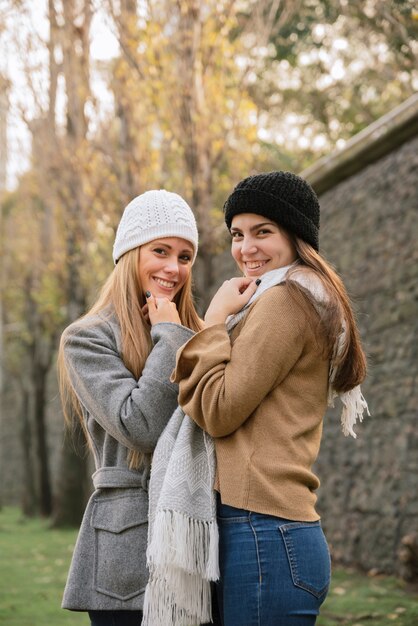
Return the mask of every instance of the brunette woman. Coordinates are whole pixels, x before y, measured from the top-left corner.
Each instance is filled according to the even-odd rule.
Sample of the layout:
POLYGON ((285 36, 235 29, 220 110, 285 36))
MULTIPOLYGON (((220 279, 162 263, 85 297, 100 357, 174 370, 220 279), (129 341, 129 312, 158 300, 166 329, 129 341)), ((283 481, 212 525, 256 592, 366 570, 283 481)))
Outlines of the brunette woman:
POLYGON ((292 173, 279 171, 249 177, 238 183, 224 205, 225 217, 232 241, 232 254, 243 276, 225 282, 214 296, 205 317, 205 329, 193 336, 179 352, 174 380, 179 383, 179 405, 200 427, 215 439, 217 475, 220 575, 218 594, 223 626, 313 626, 330 585, 330 554, 315 505, 319 480, 312 468, 319 451, 326 407, 337 394, 343 402, 342 424, 344 433, 354 435, 353 426, 367 408, 359 387, 366 374, 366 363, 351 305, 341 279, 319 252, 319 203, 314 191, 306 181, 292 173))

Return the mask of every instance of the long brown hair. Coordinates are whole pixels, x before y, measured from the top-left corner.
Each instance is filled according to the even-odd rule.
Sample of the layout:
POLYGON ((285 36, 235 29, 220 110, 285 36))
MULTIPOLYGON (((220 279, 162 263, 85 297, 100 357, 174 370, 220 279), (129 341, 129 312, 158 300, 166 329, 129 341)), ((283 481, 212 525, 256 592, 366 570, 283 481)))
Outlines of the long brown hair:
MULTIPOLYGON (((140 247, 123 254, 102 288, 98 298, 88 312, 64 331, 61 338, 58 356, 58 377, 65 421, 68 428, 74 427, 74 418, 79 419, 85 434, 87 442, 90 443, 86 430, 81 406, 71 382, 64 353, 69 329, 82 320, 84 324, 96 324, 98 313, 102 317, 115 315, 119 321, 121 336, 121 357, 125 365, 132 373, 135 378, 139 378, 152 347, 150 328, 141 310, 146 301, 139 277, 139 267, 140 247)), ((184 285, 175 298, 181 322, 185 326, 195 331, 201 330, 203 324, 195 309, 192 294, 192 278, 190 273, 184 285)), ((144 456, 133 448, 127 455, 130 468, 140 468, 144 456)))
MULTIPOLYGON (((300 265, 305 266, 319 278, 328 296, 327 305, 321 311, 320 320, 323 330, 323 334, 325 355, 329 358, 333 357, 335 344, 341 332, 342 320, 345 320, 346 328, 346 341, 343 349, 335 361, 335 376, 333 380, 333 386, 336 392, 346 392, 363 382, 366 375, 366 359, 349 296, 341 279, 337 273, 332 267, 312 246, 291 233, 289 237, 295 246, 299 262, 289 273, 289 277, 295 272, 300 271, 300 265)), ((300 289, 295 281, 289 280, 285 283, 295 296, 300 289)))

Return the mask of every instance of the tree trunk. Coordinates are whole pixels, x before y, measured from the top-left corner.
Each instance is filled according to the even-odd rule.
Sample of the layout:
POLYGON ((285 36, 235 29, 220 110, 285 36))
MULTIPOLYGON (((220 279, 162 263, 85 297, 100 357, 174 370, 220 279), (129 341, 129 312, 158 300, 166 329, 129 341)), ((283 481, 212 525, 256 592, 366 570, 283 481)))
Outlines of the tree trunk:
POLYGON ((30 392, 25 383, 20 380, 20 391, 22 400, 21 409, 21 421, 20 437, 23 454, 23 474, 24 476, 22 488, 22 510, 25 515, 32 518, 38 511, 38 500, 36 490, 35 475, 32 452, 31 437, 31 423, 30 416, 31 412, 30 403, 30 392))
POLYGON ((49 466, 49 458, 47 446, 46 407, 46 388, 48 371, 49 367, 42 366, 40 363, 34 363, 36 369, 34 373, 34 420, 36 436, 38 467, 39 499, 40 512, 42 516, 49 517, 52 512, 52 495, 49 466))
MULTIPOLYGON (((63 57, 62 69, 65 81, 67 100, 67 132, 63 140, 63 158, 67 165, 66 178, 62 183, 62 188, 56 190, 62 201, 65 216, 66 234, 65 240, 66 252, 66 281, 67 322, 70 323, 85 313, 87 300, 87 288, 83 279, 83 268, 86 261, 86 248, 90 238, 88 222, 88 212, 90 200, 86 196, 83 189, 83 170, 80 161, 87 134, 86 104, 90 97, 89 74, 89 36, 92 13, 91 1, 78 2, 69 0, 62 4, 63 9, 60 26, 60 41, 63 57), (80 16, 84 17, 80 24, 80 16)), ((73 435, 64 437, 57 492, 54 501, 53 525, 57 526, 80 525, 86 501, 87 466, 85 437, 81 427, 75 418, 73 435)), ((55 7, 50 5, 50 9, 56 24, 55 7)))
POLYGON ((195 211, 199 227, 199 255, 201 259, 201 279, 196 287, 198 299, 205 310, 209 300, 209 294, 214 280, 213 263, 215 249, 211 216, 211 209, 213 202, 211 148, 211 137, 208 127, 209 116, 207 110, 201 45, 203 21, 199 2, 191 2, 183 6, 179 20, 179 27, 177 43, 178 63, 178 75, 180 90, 179 122, 184 140, 184 160, 186 173, 191 182, 192 194, 192 205, 195 211))
POLYGON ((76 527, 80 525, 87 500, 91 492, 91 483, 87 476, 88 459, 87 454, 87 444, 80 424, 75 421, 75 426, 73 431, 64 437, 62 454, 60 460, 59 479, 55 496, 52 523, 53 527, 76 527))
MULTIPOLYGON (((0 244, 2 248, 4 235, 3 230, 3 207, 2 205, 3 195, 6 185, 7 157, 8 146, 7 145, 7 121, 9 104, 8 99, 8 83, 0 74, 0 144, 2 147, 0 154, 0 244)), ((0 271, 0 414, 1 414, 3 405, 4 371, 4 317, 2 299, 3 288, 5 283, 4 276, 4 264, 2 261, 0 271)), ((1 489, 0 491, 0 509, 1 507, 1 489)), ((1 428, 1 415, 0 416, 0 430, 1 428)))

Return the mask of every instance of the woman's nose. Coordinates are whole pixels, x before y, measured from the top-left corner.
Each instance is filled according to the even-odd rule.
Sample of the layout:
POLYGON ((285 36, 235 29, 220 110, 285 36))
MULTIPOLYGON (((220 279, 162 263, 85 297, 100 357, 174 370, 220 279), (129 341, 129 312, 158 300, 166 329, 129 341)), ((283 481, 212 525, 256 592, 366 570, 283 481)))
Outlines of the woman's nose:
POLYGON ((253 239, 245 239, 242 241, 241 250, 241 254, 253 254, 257 251, 257 247, 253 239))
POLYGON ((177 274, 179 270, 179 266, 178 261, 176 258, 172 258, 168 257, 164 269, 167 273, 172 274, 177 274))

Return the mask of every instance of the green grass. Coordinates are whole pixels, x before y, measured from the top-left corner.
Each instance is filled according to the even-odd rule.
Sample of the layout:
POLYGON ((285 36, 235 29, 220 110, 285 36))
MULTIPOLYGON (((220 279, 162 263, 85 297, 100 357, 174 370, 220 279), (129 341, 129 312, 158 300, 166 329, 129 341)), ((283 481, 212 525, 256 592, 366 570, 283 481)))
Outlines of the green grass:
POLYGON ((369 577, 363 574, 353 571, 337 569, 333 572, 332 585, 328 596, 322 608, 320 617, 317 621, 317 626, 418 626, 418 589, 407 585, 400 580, 392 577, 382 576, 369 577))
POLYGON ((77 534, 75 530, 52 530, 48 528, 48 523, 39 519, 25 519, 17 509, 5 507, 0 512, 0 623, 9 626, 86 626, 90 623, 86 613, 79 613, 60 609, 60 603, 72 552, 77 534))
MULTIPOLYGON (((9 626, 89 626, 87 614, 61 610, 60 603, 76 535, 76 530, 50 530, 47 522, 37 519, 26 520, 17 509, 6 507, 0 511, 0 623, 9 626)), ((333 576, 333 583, 328 597, 322 608, 321 614, 316 626, 418 626, 418 590, 409 588, 401 581, 390 577, 368 577, 357 572, 335 569, 333 576)))

